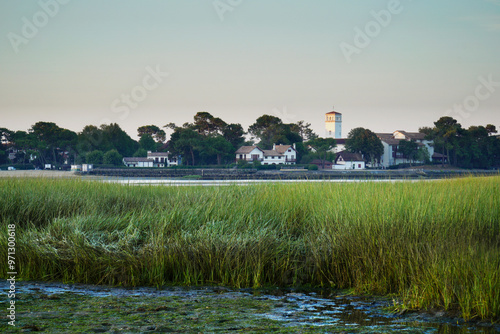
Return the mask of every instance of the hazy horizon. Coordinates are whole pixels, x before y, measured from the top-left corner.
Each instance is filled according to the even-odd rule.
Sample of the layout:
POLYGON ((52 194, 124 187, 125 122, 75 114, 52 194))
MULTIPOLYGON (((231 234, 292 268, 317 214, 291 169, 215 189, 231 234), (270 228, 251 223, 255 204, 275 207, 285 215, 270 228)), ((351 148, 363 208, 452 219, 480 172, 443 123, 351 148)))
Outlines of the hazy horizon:
POLYGON ((0 2, 0 117, 0 126, 15 130, 26 130, 38 121, 52 122, 77 132, 88 124, 117 123, 133 138, 137 139, 137 128, 142 125, 192 122, 196 112, 206 111, 230 123, 240 123, 245 129, 263 114, 278 116, 285 122, 307 121, 320 136, 324 135, 324 114, 334 109, 343 114, 343 138, 353 128, 362 126, 375 132, 416 131, 446 115, 454 117, 464 126, 493 124, 500 128, 500 0, 422 2, 407 0, 372 1, 367 3, 333 0, 301 1, 286 0, 142 1, 121 0, 99 1, 40 0, 27 2, 0 2))

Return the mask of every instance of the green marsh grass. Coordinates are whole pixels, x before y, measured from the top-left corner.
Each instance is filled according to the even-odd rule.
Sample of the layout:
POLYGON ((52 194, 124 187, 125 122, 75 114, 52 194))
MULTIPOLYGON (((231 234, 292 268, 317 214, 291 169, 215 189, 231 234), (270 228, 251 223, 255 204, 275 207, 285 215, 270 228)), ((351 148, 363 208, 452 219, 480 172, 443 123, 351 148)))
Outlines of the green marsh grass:
MULTIPOLYGON (((398 307, 406 309, 441 309, 459 312, 465 318, 500 319, 500 177, 469 178, 426 182, 397 182, 261 184, 247 186, 185 187, 129 186, 77 180, 24 179, 0 179, 0 220, 4 226, 0 243, 0 257, 7 258, 7 224, 16 224, 18 273, 21 279, 135 286, 140 285, 197 285, 216 284, 237 287, 288 286, 308 286, 345 289, 352 288, 359 293, 392 294, 399 296, 402 302, 398 307)), ((0 269, 1 276, 6 278, 7 268, 3 265, 0 269)))

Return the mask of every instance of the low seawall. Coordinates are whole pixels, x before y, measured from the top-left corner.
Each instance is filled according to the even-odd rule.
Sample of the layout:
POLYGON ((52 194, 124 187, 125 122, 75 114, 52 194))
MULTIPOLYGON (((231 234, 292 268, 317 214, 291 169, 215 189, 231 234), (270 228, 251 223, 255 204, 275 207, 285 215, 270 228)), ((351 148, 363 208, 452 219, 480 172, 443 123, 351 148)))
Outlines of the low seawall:
POLYGON ((499 175, 499 171, 473 170, 377 170, 340 171, 338 170, 320 171, 284 171, 274 170, 260 171, 253 169, 172 169, 168 168, 154 169, 129 168, 127 169, 96 169, 90 172, 80 174, 85 175, 110 177, 139 178, 187 178, 192 177, 204 180, 248 180, 261 179, 265 180, 288 179, 383 179, 433 179, 472 176, 499 175))

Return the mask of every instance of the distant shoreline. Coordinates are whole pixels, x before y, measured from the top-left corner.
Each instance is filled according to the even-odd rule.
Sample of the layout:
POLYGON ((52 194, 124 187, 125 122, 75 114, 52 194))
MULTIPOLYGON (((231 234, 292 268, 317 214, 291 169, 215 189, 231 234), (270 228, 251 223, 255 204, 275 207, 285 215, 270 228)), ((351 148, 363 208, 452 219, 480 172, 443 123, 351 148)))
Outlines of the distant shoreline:
POLYGON ((289 172, 285 171, 230 170, 224 169, 203 169, 177 169, 173 170, 161 169, 156 170, 152 169, 96 169, 89 173, 84 173, 71 171, 49 170, 16 170, 12 171, 0 170, 0 178, 16 177, 17 178, 29 177, 52 178, 98 178, 105 177, 140 178, 180 179, 195 176, 197 180, 310 180, 333 179, 365 179, 369 180, 378 179, 433 179, 474 176, 499 175, 499 171, 475 170, 406 169, 396 170, 359 170, 355 171, 349 170, 289 172))

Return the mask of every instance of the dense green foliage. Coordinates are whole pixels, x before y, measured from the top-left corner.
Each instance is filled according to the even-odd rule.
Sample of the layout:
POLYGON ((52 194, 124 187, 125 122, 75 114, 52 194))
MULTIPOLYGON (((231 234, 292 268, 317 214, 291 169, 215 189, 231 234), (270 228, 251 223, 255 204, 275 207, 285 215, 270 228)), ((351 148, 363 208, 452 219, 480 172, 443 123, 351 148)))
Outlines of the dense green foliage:
POLYGON ((485 126, 471 126, 467 129, 463 128, 457 121, 451 117, 445 116, 436 121, 433 128, 425 127, 419 130, 426 134, 428 139, 434 141, 435 151, 447 156, 450 164, 456 166, 466 168, 488 168, 500 166, 500 138, 493 135, 497 133, 496 127, 491 124, 485 126))
MULTIPOLYGON (((7 224, 15 224, 17 240, 16 255, 20 278, 28 280, 60 280, 68 282, 127 285, 202 284, 220 284, 238 287, 271 285, 286 286, 308 285, 338 288, 353 288, 360 292, 383 294, 394 293, 401 297, 405 308, 440 308, 460 311, 464 318, 500 318, 500 177, 414 182, 379 183, 375 182, 345 184, 329 183, 265 184, 251 186, 179 187, 128 186, 76 180, 0 179, 0 212, 1 230, 0 256, 6 259, 7 241, 7 224)), ((0 269, 1 277, 6 277, 6 265, 0 269)))
MULTIPOLYGON (((336 143, 335 139, 331 138, 315 138, 307 143, 314 149, 317 156, 322 162, 324 169, 324 163, 330 158, 334 158, 330 160, 335 161, 335 157, 331 151, 336 147, 336 143)), ((309 162, 312 160, 307 161, 302 161, 302 163, 309 162)))
POLYGON ((371 163, 378 162, 384 151, 383 145, 381 141, 374 132, 368 129, 358 127, 350 131, 347 138, 345 146, 346 150, 355 153, 360 153, 363 157, 367 163, 371 163))
MULTIPOLYGON (((114 165, 122 165, 116 157, 145 157, 148 151, 169 152, 174 156, 181 156, 182 163, 187 166, 227 165, 235 161, 235 152, 240 146, 257 144, 261 149, 271 149, 273 144, 296 145, 298 163, 308 164, 314 159, 335 160, 334 154, 322 148, 328 139, 319 138, 311 129, 311 124, 301 121, 294 123, 285 123, 278 117, 270 115, 261 116, 247 129, 252 138, 247 142, 245 138, 246 133, 239 123, 228 123, 206 112, 197 112, 192 123, 186 122, 181 127, 169 122, 163 128, 173 130, 167 143, 166 132, 155 125, 140 126, 137 130, 139 141, 134 140, 115 123, 98 126, 86 125, 79 134, 49 122, 37 122, 27 131, 13 131, 0 127, 0 164, 22 165, 23 168, 43 168, 45 164, 51 164, 57 168, 63 165, 87 163, 99 164, 104 163, 104 156, 108 151, 117 152, 112 159, 114 165), (318 151, 312 153, 311 147, 318 151)), ((427 140, 434 140, 434 150, 447 156, 450 163, 455 166, 467 168, 491 168, 500 166, 500 140, 496 133, 496 127, 490 124, 486 126, 472 126, 466 130, 451 117, 443 117, 436 121, 433 128, 424 127, 419 130, 426 135, 427 140)), ((346 149, 352 152, 361 153, 367 163, 373 163, 380 159, 384 149, 380 140, 370 129, 356 128, 350 132, 346 142, 346 149)), ((423 147, 417 147, 415 142, 402 140, 398 149, 410 161, 430 162, 429 152, 423 147)))

